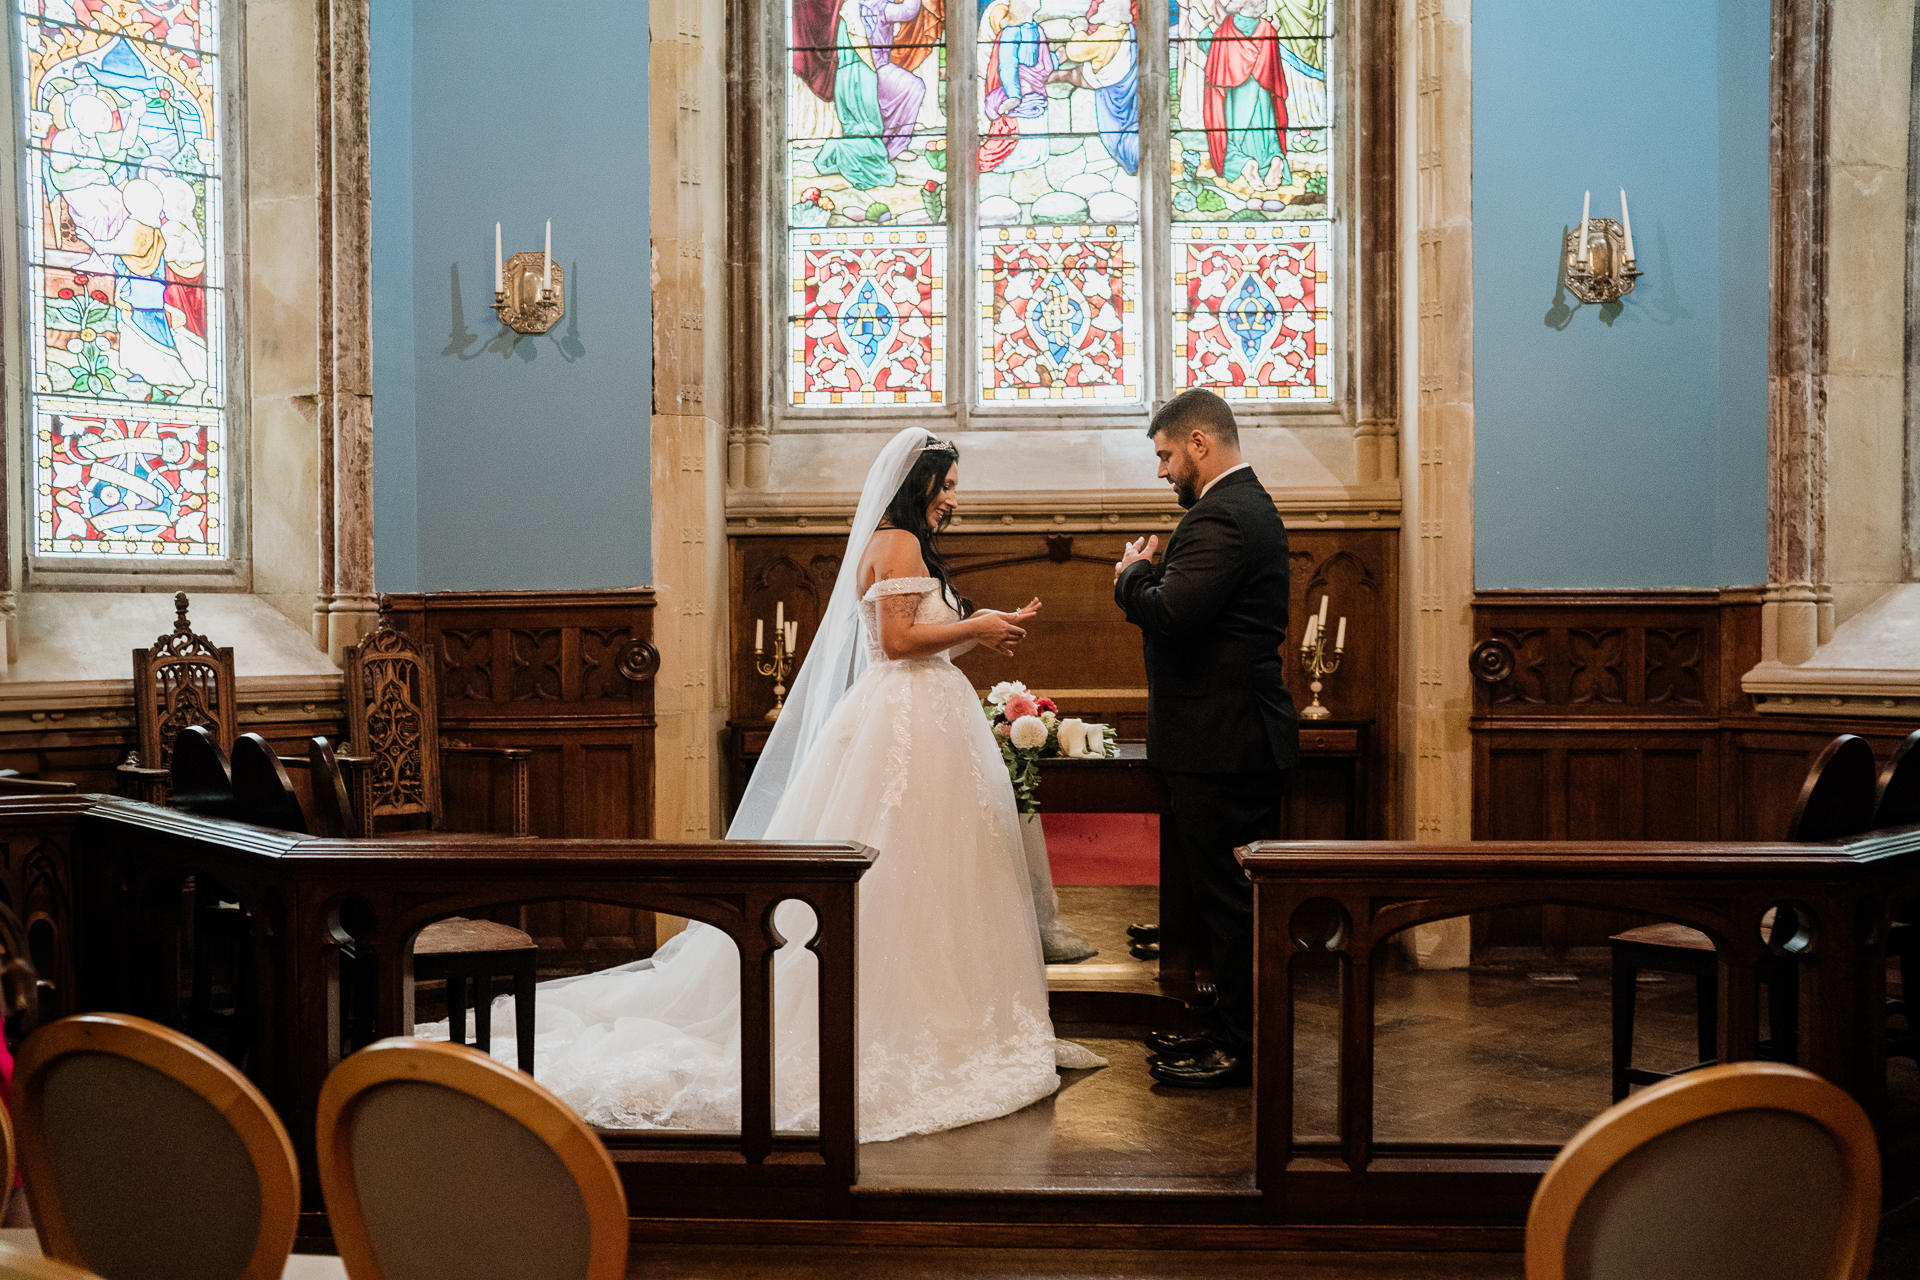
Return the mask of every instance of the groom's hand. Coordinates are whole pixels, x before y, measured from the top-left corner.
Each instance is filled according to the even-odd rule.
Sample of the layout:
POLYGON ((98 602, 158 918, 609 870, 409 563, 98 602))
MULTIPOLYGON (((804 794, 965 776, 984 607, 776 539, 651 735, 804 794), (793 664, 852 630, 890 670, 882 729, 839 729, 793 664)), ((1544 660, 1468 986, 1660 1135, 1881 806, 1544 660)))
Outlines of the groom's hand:
POLYGON ((1129 565, 1141 561, 1150 561, 1157 549, 1157 535, 1140 538, 1126 545, 1122 558, 1115 564, 1114 577, 1116 581, 1129 565))

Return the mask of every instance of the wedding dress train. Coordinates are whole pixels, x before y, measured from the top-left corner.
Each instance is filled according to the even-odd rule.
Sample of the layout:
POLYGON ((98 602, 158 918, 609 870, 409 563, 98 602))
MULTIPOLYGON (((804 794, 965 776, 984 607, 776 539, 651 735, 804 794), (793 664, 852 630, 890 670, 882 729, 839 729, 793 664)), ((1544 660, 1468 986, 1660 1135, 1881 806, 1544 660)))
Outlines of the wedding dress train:
MULTIPOLYGON (((778 802, 763 839, 859 841, 879 854, 858 886, 857 1132, 866 1143, 945 1129, 1008 1114, 1056 1091, 1056 1068, 1104 1064, 1083 1047, 1055 1040, 1015 801, 999 751, 970 683, 946 655, 889 661, 878 646, 877 602, 890 594, 916 595, 918 624, 949 622, 958 616, 931 577, 877 582, 859 602, 868 666, 834 705, 778 802)), ((615 1128, 682 1127, 727 1130, 739 1126, 738 953, 724 933, 695 922, 646 962, 539 985, 534 1074, 592 1124, 615 1128)), ((803 946, 815 929, 811 909, 789 901, 774 916, 786 943, 775 958, 775 1120, 781 1130, 818 1128, 817 961, 803 946)), ((509 997, 493 1005, 495 1056, 512 1061, 512 1005, 509 997)), ((445 1038, 445 1022, 418 1028, 424 1038, 445 1038)))

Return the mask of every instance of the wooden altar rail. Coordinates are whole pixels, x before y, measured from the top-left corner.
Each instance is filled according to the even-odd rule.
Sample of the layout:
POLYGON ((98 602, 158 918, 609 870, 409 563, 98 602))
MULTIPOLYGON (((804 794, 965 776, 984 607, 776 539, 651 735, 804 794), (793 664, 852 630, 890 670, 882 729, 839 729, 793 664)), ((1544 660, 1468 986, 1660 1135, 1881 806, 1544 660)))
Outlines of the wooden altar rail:
POLYGON ((1556 904, 1632 912, 1697 928, 1714 941, 1719 963, 1718 1061, 1759 1057, 1757 966, 1770 949, 1799 959, 1799 1063, 1844 1087, 1864 1105, 1880 1129, 1890 1195, 1911 1195, 1920 1155, 1912 1130, 1891 1125, 1886 1096, 1886 991, 1887 937, 1895 917, 1920 901, 1920 825, 1818 844, 1604 842, 1482 842, 1455 844, 1396 842, 1258 843, 1238 853, 1255 886, 1257 1048, 1255 1074, 1256 1178, 1271 1221, 1524 1221, 1533 1188, 1557 1147, 1512 1145, 1383 1144, 1373 1137, 1374 973, 1384 943, 1410 926, 1496 908, 1556 904), (1314 952, 1336 956, 1339 972, 1338 1143, 1302 1143, 1294 1135, 1295 963, 1314 952), (1799 928, 1762 938, 1762 916, 1779 905, 1790 906, 1799 928))
POLYGON ((280 1111, 311 1175, 315 1104, 325 1075, 341 1056, 345 968, 373 966, 372 1038, 411 1033, 413 1022, 412 946, 419 930, 441 918, 569 899, 670 912, 721 928, 740 949, 742 1124, 737 1135, 623 1129, 604 1133, 637 1213, 755 1212, 773 1204, 800 1216, 844 1216, 857 1174, 854 1119, 856 886, 875 855, 859 844, 461 838, 321 840, 119 800, 95 797, 71 819, 77 1009, 109 1009, 177 1021, 181 990, 181 893, 187 876, 242 904, 249 916, 246 1069, 280 1111), (818 1133, 775 1135, 773 1109, 773 956, 782 941, 771 924, 774 908, 790 898, 808 902, 820 922, 809 946, 819 960, 820 1126, 818 1133))

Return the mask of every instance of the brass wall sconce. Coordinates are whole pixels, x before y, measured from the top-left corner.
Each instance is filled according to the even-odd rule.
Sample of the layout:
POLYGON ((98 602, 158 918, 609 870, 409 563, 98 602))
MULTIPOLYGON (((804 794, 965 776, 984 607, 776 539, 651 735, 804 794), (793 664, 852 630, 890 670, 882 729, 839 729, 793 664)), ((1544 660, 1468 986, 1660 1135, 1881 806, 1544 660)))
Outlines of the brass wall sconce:
POLYGON ((501 323, 520 334, 538 334, 548 332, 564 312, 564 271, 551 260, 551 224, 549 220, 546 233, 545 253, 519 252, 502 264, 500 224, 496 222, 495 285, 493 307, 501 323))
POLYGON ((1590 218, 1590 191, 1584 203, 1580 228, 1567 232, 1564 243, 1566 288, 1583 303, 1612 303, 1631 292, 1641 272, 1637 270, 1626 197, 1621 189, 1622 219, 1590 218))

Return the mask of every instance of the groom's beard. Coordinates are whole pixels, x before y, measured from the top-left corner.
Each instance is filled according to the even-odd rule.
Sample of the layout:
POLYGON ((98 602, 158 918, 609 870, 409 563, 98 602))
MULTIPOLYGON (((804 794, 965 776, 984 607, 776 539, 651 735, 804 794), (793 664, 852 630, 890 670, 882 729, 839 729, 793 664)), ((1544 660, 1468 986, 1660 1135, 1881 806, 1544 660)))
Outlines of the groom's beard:
POLYGON ((1182 484, 1176 484, 1176 495, 1179 506, 1184 510, 1192 508, 1198 500, 1198 493, 1190 482, 1182 484))

